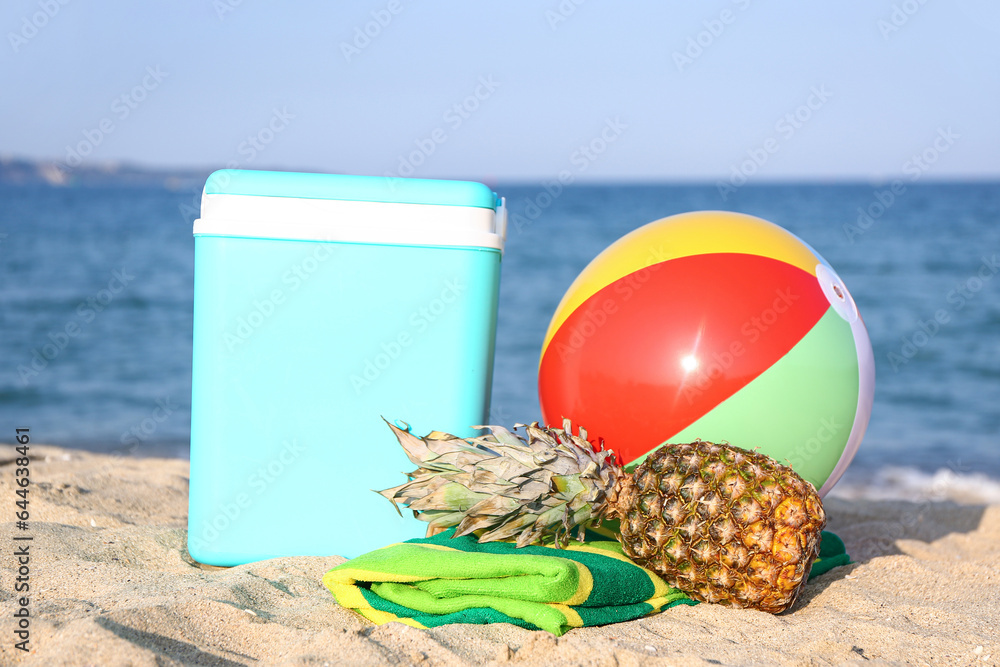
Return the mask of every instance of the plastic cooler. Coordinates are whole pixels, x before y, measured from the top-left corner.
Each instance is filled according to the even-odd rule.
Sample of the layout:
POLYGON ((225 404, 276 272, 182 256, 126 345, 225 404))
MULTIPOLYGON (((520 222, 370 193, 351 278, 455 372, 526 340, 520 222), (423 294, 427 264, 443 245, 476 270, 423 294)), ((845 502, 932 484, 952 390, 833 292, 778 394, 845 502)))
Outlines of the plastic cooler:
POLYGON ((500 267, 506 220, 502 202, 487 186, 471 182, 232 170, 212 173, 204 189, 200 219, 194 222, 195 256, 189 551, 195 560, 214 565, 232 565, 281 556, 352 556, 423 534, 426 525, 405 509, 400 517, 388 501, 372 491, 405 482, 403 471, 413 468, 383 419, 408 423, 417 435, 438 429, 473 436, 472 426, 488 422, 500 267))

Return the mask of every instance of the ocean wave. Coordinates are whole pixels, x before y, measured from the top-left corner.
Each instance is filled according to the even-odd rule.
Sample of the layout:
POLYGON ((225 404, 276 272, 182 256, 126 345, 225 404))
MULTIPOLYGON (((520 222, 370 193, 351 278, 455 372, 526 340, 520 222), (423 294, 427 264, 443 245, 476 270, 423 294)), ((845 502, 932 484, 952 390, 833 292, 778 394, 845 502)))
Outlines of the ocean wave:
POLYGON ((933 473, 909 467, 887 466, 867 473, 859 471, 849 471, 829 493, 830 497, 849 499, 928 501, 951 501, 967 504, 1000 504, 1000 480, 981 473, 964 473, 945 468, 939 469, 933 473))

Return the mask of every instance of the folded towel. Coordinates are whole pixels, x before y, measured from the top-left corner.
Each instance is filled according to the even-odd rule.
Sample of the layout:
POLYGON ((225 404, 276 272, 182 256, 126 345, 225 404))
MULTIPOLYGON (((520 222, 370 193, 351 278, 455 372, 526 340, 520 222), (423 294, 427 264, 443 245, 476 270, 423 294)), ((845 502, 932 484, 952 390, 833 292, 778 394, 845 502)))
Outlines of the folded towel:
MULTIPOLYGON (((510 542, 478 543, 473 535, 452 539, 454 528, 430 538, 416 539, 370 552, 333 568, 322 579, 340 605, 355 611, 377 624, 398 621, 421 629, 452 623, 484 623, 506 622, 534 630, 541 629, 560 636, 572 627, 593 626, 634 619, 680 604, 697 604, 682 592, 667 585, 658 575, 633 563, 623 554, 620 544, 599 533, 588 532, 586 542, 572 542, 564 549, 540 546, 517 548, 510 542)), ((824 531, 820 558, 813 565, 811 578, 850 561, 838 536, 824 531)))

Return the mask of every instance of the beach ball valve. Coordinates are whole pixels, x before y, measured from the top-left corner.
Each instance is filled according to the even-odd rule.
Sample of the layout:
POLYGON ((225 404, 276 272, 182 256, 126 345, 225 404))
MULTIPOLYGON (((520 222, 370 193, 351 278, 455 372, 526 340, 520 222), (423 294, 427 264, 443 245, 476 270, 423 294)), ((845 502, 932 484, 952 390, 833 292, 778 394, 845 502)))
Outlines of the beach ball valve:
POLYGON ((585 427, 592 442, 602 439, 624 464, 635 464, 664 442, 721 441, 762 452, 791 467, 824 494, 835 484, 854 457, 870 418, 874 386, 874 359, 868 334, 851 294, 833 268, 804 241, 775 224, 753 216, 730 212, 706 211, 676 215, 650 223, 622 237, 596 257, 573 282, 557 308, 544 339, 539 369, 539 394, 544 421, 558 425, 565 417, 585 427))

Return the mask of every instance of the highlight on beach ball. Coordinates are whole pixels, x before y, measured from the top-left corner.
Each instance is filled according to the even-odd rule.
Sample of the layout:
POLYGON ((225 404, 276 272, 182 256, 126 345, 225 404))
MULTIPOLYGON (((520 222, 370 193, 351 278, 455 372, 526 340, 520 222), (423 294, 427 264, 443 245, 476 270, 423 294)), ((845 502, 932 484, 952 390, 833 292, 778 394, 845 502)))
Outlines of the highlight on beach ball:
POLYGON ((705 210, 672 216, 648 224, 622 237, 596 257, 575 280, 559 304, 545 336, 539 368, 539 393, 544 421, 557 425, 565 417, 586 428, 592 444, 602 439, 624 464, 636 464, 663 443, 681 443, 696 440, 721 441, 760 452, 790 466, 824 494, 838 481, 855 454, 869 422, 874 388, 874 359, 868 335, 853 298, 833 268, 804 241, 775 224, 750 215, 705 210))

